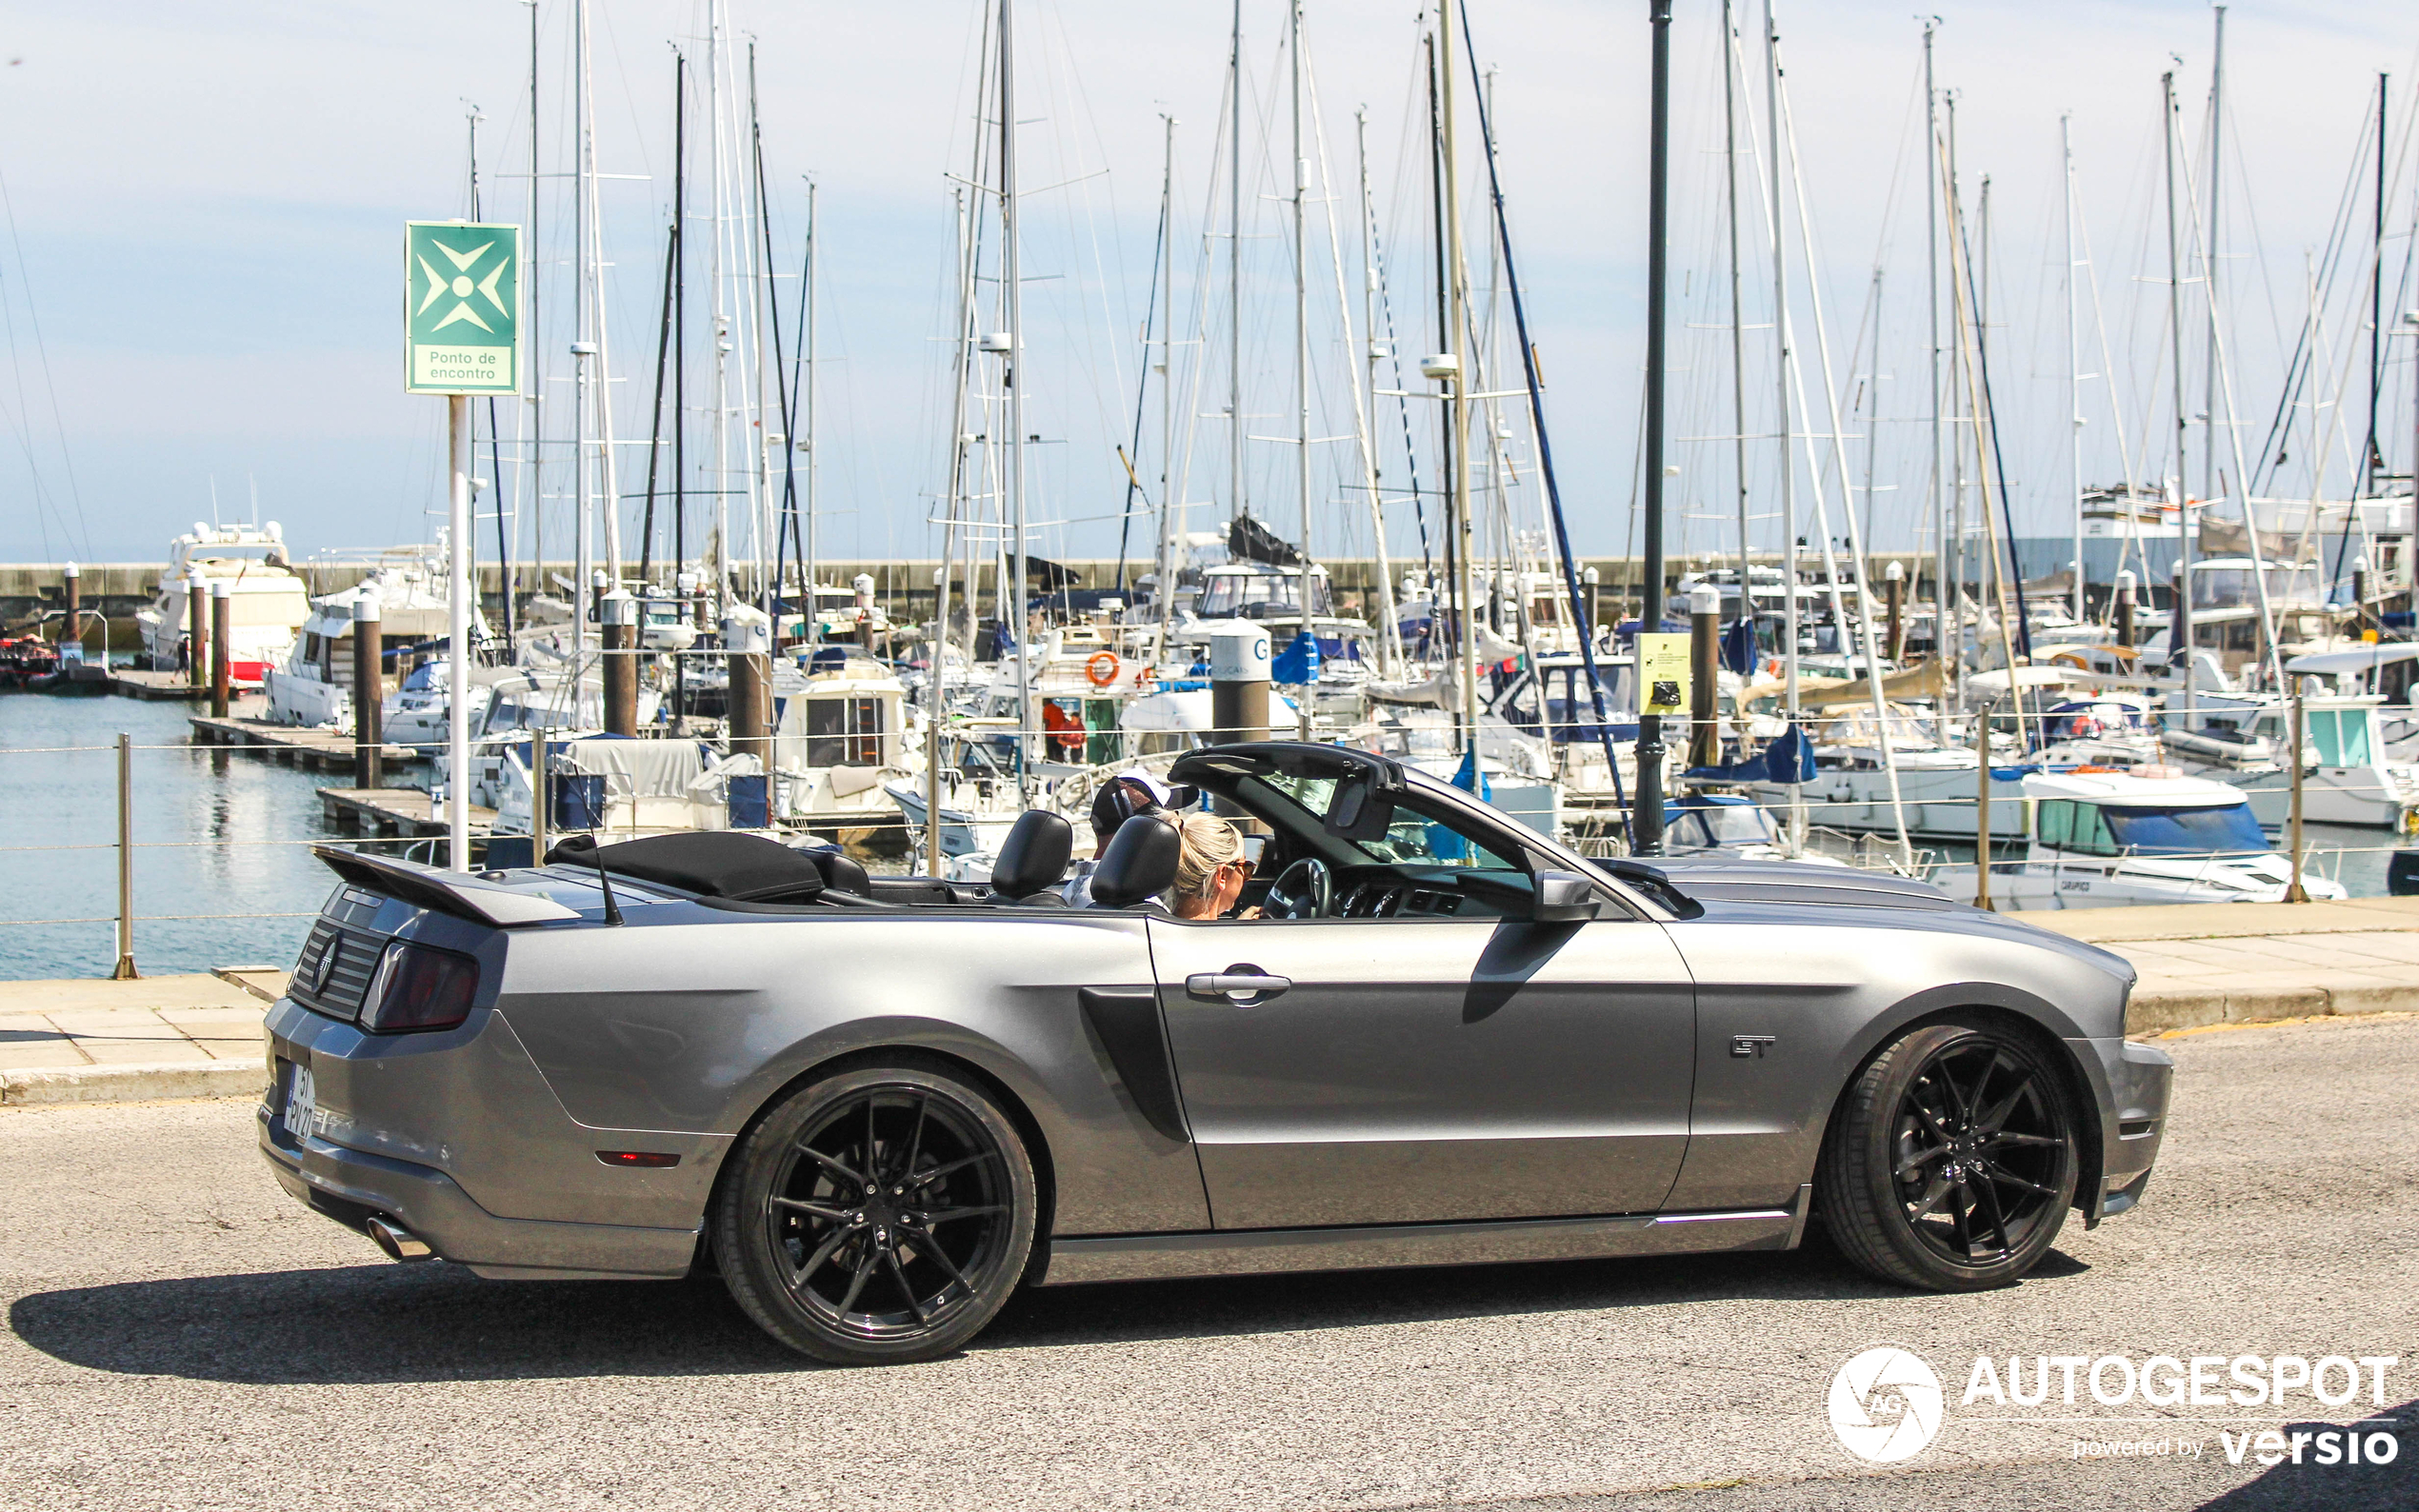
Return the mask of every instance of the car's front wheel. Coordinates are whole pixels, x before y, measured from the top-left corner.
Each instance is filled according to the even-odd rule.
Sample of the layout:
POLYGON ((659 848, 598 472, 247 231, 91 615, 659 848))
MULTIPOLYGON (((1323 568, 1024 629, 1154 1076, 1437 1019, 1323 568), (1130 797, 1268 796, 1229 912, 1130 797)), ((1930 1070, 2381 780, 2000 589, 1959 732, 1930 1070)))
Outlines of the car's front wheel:
POLYGON ((838 1364, 897 1363, 930 1359, 959 1347, 990 1322, 1025 1271, 1037 1228, 1036 1184, 1030 1158, 1013 1124, 989 1094, 953 1074, 915 1065, 846 1069, 795 1089, 760 1119, 734 1152, 714 1214, 713 1242, 726 1283, 736 1301, 767 1332, 791 1348, 838 1364))
POLYGON ((1873 1059, 1850 1085, 1829 1130, 1817 1178, 1819 1206, 1827 1231, 1851 1262, 1883 1280, 1930 1290, 1977 1290, 2014 1283, 2037 1264, 2055 1240, 2075 1191, 2078 1168, 2073 1114, 2064 1082, 2030 1040, 1989 1025, 1934 1024, 1907 1032, 1873 1059))

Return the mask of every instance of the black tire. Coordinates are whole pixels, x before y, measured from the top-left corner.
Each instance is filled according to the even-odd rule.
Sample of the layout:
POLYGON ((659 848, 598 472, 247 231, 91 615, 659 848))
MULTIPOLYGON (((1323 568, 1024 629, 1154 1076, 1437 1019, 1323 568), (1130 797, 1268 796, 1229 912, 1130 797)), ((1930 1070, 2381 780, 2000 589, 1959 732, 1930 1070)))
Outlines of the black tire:
POLYGON ((1815 1185, 1824 1227, 1847 1259, 1879 1279, 1929 1291, 1971 1291, 2011 1284, 2037 1264, 2055 1241, 2074 1194, 2078 1169, 2074 1110, 2063 1078, 2031 1040, 1989 1025, 1949 1023, 1910 1029, 1870 1061, 1847 1091, 1827 1137, 1815 1185))
POLYGON ((775 1340, 803 1353, 839 1364, 904 1363, 930 1359, 957 1349, 987 1325, 1020 1282, 1034 1244, 1038 1207, 1032 1164, 1015 1126, 988 1093, 955 1075, 917 1064, 845 1069, 799 1087, 771 1107, 744 1137, 731 1161, 712 1216, 713 1243, 728 1288, 740 1306, 775 1340))

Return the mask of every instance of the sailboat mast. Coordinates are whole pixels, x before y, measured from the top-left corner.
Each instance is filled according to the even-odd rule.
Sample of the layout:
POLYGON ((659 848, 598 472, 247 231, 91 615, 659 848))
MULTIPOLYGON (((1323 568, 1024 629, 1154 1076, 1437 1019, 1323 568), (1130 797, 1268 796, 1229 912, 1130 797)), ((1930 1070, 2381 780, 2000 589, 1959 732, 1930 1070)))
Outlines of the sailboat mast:
MULTIPOLYGON (((2375 161, 2371 269, 2371 316, 2369 324, 2369 408, 2366 447, 2360 474, 2364 487, 2355 489, 2353 497, 2374 496, 2381 464, 2378 436, 2382 377, 2382 245, 2385 224, 2387 189, 2389 75, 2380 72, 2377 87, 2377 135, 2373 153, 2375 161)), ((2357 521, 2360 512, 2355 505, 2349 513, 2357 521)), ((2414 475, 2419 475, 2419 464, 2414 464, 2414 475)))
MULTIPOLYGON (((1310 459, 1309 351, 1307 291, 1308 252, 1305 212, 1309 169, 1303 136, 1302 61, 1302 0, 1293 0, 1289 8, 1290 121, 1293 189, 1291 209, 1294 271, 1294 354, 1297 432, 1297 482, 1301 509, 1300 567, 1301 628, 1315 640, 1315 564, 1310 459)), ((1298 735, 1305 742, 1310 740, 1312 697, 1307 688, 1298 702, 1298 735)))
MULTIPOLYGON (((1781 123, 1778 96, 1779 69, 1777 27, 1771 0, 1766 0, 1767 56, 1766 87, 1769 133, 1770 137, 1771 214, 1776 355, 1777 436, 1779 445, 1779 500, 1783 545, 1785 710, 1789 728, 1796 730, 1800 721, 1798 557, 1793 476, 1793 417, 1789 368, 1792 359, 1787 279, 1781 123)), ((1802 849, 1807 819, 1800 784, 1790 784, 1790 823, 1792 846, 1802 849)))
POLYGON ((2069 492, 2072 510, 2072 614, 2079 623, 2086 615, 2081 448, 2084 422, 2080 408, 2079 341, 2075 273, 2078 263, 2075 241, 2075 176, 2070 136, 2071 111, 2061 114, 2060 127, 2063 176, 2063 228, 2066 249, 2066 321, 2069 420, 2069 492))
POLYGON ((1738 535, 1738 615, 1751 627, 1747 633, 1750 647, 1754 646, 1753 605, 1749 591, 1750 567, 1742 269, 1740 239, 1736 87, 1737 32, 1732 0, 1723 0, 1725 135, 1726 208, 1732 368, 1733 451, 1738 535))
POLYGON ((578 680, 587 653, 591 589, 590 468, 589 443, 590 414, 591 360, 595 349, 590 328, 591 305, 589 296, 590 265, 588 198, 591 185, 586 169, 590 113, 586 77, 590 60, 587 0, 574 0, 573 124, 574 171, 574 342, 571 349, 575 363, 574 512, 575 556, 571 598, 573 634, 572 719, 576 722, 578 680))
MULTIPOLYGON (((1361 211, 1363 268, 1363 330, 1365 338, 1367 408, 1355 403, 1365 485, 1369 496, 1380 611, 1383 617, 1378 647, 1381 677, 1393 677, 1401 660, 1400 630, 1387 542, 1381 475, 1373 432, 1381 346, 1377 334, 1379 278, 1369 183, 1367 139, 1368 111, 1365 106, 1355 111, 1357 173, 1361 211)), ((1338 260, 1338 279, 1343 280, 1342 260, 1338 260)))
MULTIPOLYGON (((925 742, 925 850, 928 875, 942 875, 942 806, 945 790, 943 742, 949 652, 950 648, 950 581, 964 483, 967 449, 967 400, 973 361, 972 232, 965 186, 953 188, 955 222, 959 238, 956 268, 958 303, 953 338, 956 346, 948 484, 936 592, 931 664, 928 679, 925 742)), ((970 568, 966 587, 970 622, 978 619, 970 568)))
MULTIPOLYGON (((2216 461, 2219 374, 2219 313, 2216 280, 2221 254, 2222 222, 2220 210, 2222 184, 2223 100, 2226 6, 2212 7, 2214 33, 2209 124, 2209 149, 2202 264, 2207 320, 2203 449, 2203 494, 2213 500, 2220 492, 2216 461)), ((2239 479, 2235 487, 2242 493, 2245 517, 2249 529, 2249 479, 2239 479)))
POLYGON ((817 238, 817 187, 811 176, 807 180, 802 335, 803 377, 799 384, 803 441, 792 440, 792 449, 805 452, 804 526, 801 543, 803 589, 806 619, 802 633, 810 645, 819 639, 819 611, 815 595, 819 568, 818 320, 819 246, 817 238))
POLYGON ((1158 373, 1161 379, 1162 436, 1159 480, 1159 524, 1153 595, 1160 629, 1153 647, 1153 663, 1165 655, 1165 634, 1171 616, 1178 564, 1175 533, 1180 515, 1174 490, 1179 481, 1175 464, 1173 330, 1175 234, 1173 220, 1173 158, 1177 118, 1163 114, 1165 132, 1160 239, 1164 267, 1160 271, 1166 314, 1160 331, 1158 373))
MULTIPOLYGON (((1950 373, 1948 423, 1962 428, 1949 431, 1946 547, 1948 554, 1955 631, 1952 680, 1957 706, 1963 707, 1967 699, 1965 640, 1969 605, 1977 653, 1982 644, 1980 583, 1969 600, 1967 590, 1967 475, 1968 439, 1978 434, 1969 381, 1961 391, 1967 396, 1962 408, 1955 372, 1950 373)), ((1963 218, 1957 164, 1956 92, 1945 91, 1942 101, 1942 138, 1944 177, 1941 190, 1943 226, 1949 235, 1950 309, 1951 337, 1958 343, 1955 360, 1960 371, 1968 360, 1962 322, 1971 311, 1957 272, 1963 218)))
MULTIPOLYGON (((2221 162, 2217 145, 2223 134, 2224 6, 2215 7, 2216 49, 2211 95, 2211 146, 2209 233, 2204 245, 2204 280, 2209 310, 2209 394, 2206 409, 2210 448, 2221 423, 2231 453, 2235 482, 2231 491, 2240 503, 2257 605, 2261 657, 2276 688, 2285 688, 2277 622, 2269 588, 2266 563, 2250 498, 2250 470, 2246 463, 2241 429, 2236 421, 2231 378, 2218 295, 2221 225, 2217 213, 2217 183, 2221 162)), ((2205 476, 2215 479, 2214 467, 2205 463, 2205 476)))
MULTIPOLYGON (((544 576, 543 526, 544 500, 542 460, 545 442, 543 394, 544 343, 540 322, 540 293, 544 281, 539 237, 540 206, 539 20, 537 0, 525 0, 530 9, 530 126, 527 202, 526 294, 530 322, 527 350, 540 355, 535 371, 525 376, 524 407, 530 442, 525 459, 526 499, 534 536, 535 570, 542 592, 544 576)), ((508 626, 511 620, 512 580, 508 567, 501 586, 508 626)))
POLYGON ((1235 0, 1232 9, 1229 93, 1229 403, 1231 504, 1237 516, 1248 510, 1244 453, 1245 420, 1241 406, 1242 312, 1240 307, 1241 269, 1242 136, 1244 120, 1241 89, 1242 0, 1235 0))
POLYGON ((675 587, 687 562, 685 435, 688 411, 685 399, 687 285, 685 271, 686 221, 686 58, 676 54, 676 112, 673 208, 673 311, 671 378, 673 395, 671 428, 673 529, 671 554, 675 587))
POLYGON ((1030 740, 1034 726, 1031 697, 1030 628, 1025 607, 1029 573, 1026 534, 1025 428, 1020 270, 1017 221, 1012 0, 998 0, 999 102, 1002 293, 1009 345, 1003 363, 1008 428, 1007 445, 1011 537, 1012 588, 1002 595, 1004 608, 1013 609, 1020 760, 1016 763, 1020 804, 1030 806, 1031 800, 1030 740))
POLYGON ((2195 711, 2195 683, 2192 665, 2191 569, 2196 545, 2190 500, 2183 483, 2189 423, 2184 394, 2181 288, 2182 258, 2177 179, 2177 109, 2172 70, 2162 75, 2169 274, 2169 328, 2174 424, 2173 453, 2179 528, 2180 564, 2174 587, 2169 644, 2170 668, 2180 648, 2183 656, 2185 726, 2189 729, 2195 711))
POLYGON ((594 410, 590 431, 596 450, 590 473, 597 486, 597 510, 603 527, 605 565, 613 586, 618 587, 622 574, 622 554, 618 524, 620 496, 611 419, 608 329, 602 274, 603 261, 594 138, 593 71, 590 34, 584 11, 580 34, 581 61, 579 86, 582 114, 577 170, 582 175, 588 280, 586 289, 589 342, 593 349, 590 394, 594 410))
POLYGON ((747 48, 747 167, 741 178, 743 204, 752 190, 753 198, 740 220, 746 252, 751 319, 755 423, 749 428, 758 601, 777 637, 785 541, 782 504, 773 497, 770 465, 770 448, 777 443, 789 449, 791 439, 764 422, 770 399, 786 433, 790 418, 780 409, 787 396, 781 391, 779 315, 774 290, 769 201, 765 187, 755 44, 751 38, 747 48), (769 536, 772 547, 771 564, 765 563, 764 544, 769 536))
POLYGON ((712 234, 710 238, 710 327, 713 354, 713 460, 715 528, 715 605, 718 618, 727 616, 732 602, 731 540, 730 512, 729 382, 730 322, 726 303, 725 225, 728 189, 723 139, 723 6, 716 0, 710 10, 708 39, 708 111, 710 126, 710 191, 712 234))
POLYGON ((1478 766, 1478 703, 1476 619, 1471 569, 1472 537, 1469 492, 1468 381, 1469 363, 1466 273, 1457 175, 1451 24, 1440 10, 1435 33, 1438 58, 1441 193, 1445 215, 1446 278, 1449 341, 1447 349, 1458 356, 1461 365, 1445 380, 1452 450, 1450 500, 1457 550, 1455 589, 1460 603, 1455 620, 1460 635, 1459 672, 1463 734, 1475 772, 1478 766))
MULTIPOLYGON (((1943 487, 1943 417, 1940 332, 1939 263, 1939 173, 1927 169, 1927 273, 1929 386, 1929 500, 1933 516, 1934 657, 1936 663, 1959 648, 1951 637, 1948 570, 1948 503, 1943 487)), ((1923 31, 1923 59, 1926 103, 1926 151, 1928 159, 1937 154, 1938 95, 1933 80, 1935 20, 1926 21, 1923 31)))

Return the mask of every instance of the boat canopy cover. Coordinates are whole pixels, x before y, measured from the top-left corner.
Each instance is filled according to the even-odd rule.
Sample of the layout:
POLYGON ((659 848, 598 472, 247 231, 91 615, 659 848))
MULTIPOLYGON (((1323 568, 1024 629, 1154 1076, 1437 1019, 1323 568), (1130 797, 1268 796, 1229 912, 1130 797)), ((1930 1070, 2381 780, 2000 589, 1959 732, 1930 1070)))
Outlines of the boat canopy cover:
POLYGON ((2341 675, 2347 673, 2369 671, 2389 664, 2419 659, 2419 643, 2378 643, 2352 649, 2309 654, 2286 662, 2284 669, 2289 675, 2341 675))
POLYGON ((738 900, 804 899, 820 893, 826 885, 822 870, 807 854, 762 836, 723 830, 673 832, 601 846, 590 835, 569 836, 549 850, 547 863, 603 867, 606 871, 666 885, 707 897, 738 900))
POLYGON ((616 737, 587 737, 552 747, 558 760, 584 774, 607 776, 610 793, 616 798, 657 797, 688 798, 692 785, 707 773, 707 747, 690 740, 637 740, 616 737))
POLYGON ((1228 550, 1233 560, 1280 567, 1298 566, 1302 560, 1298 550, 1247 512, 1237 515, 1231 523, 1228 533, 1228 550))

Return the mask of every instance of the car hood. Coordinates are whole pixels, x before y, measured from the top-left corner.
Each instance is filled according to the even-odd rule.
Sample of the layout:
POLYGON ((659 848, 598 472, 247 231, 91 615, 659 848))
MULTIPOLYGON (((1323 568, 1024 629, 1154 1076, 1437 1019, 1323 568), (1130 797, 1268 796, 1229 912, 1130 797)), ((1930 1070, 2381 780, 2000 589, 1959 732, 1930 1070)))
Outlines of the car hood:
POLYGON ((1964 909, 1936 885, 1889 873, 1779 860, 1756 860, 1710 853, 1657 859, 1649 864, 1685 895, 1703 904, 1723 901, 1827 904, 1919 908, 1937 912, 1964 909))
POLYGON ((1705 907, 1707 917, 1719 917, 1727 905, 1772 904, 1896 909, 1920 917, 1921 928, 2021 942, 2094 966, 2128 984, 2137 978, 2134 965, 2121 955, 2035 925, 2015 915, 1988 912, 1954 900, 1932 885, 1885 872, 1777 861, 1753 861, 1711 856, 1659 858, 1650 864, 1678 894, 1705 907))

